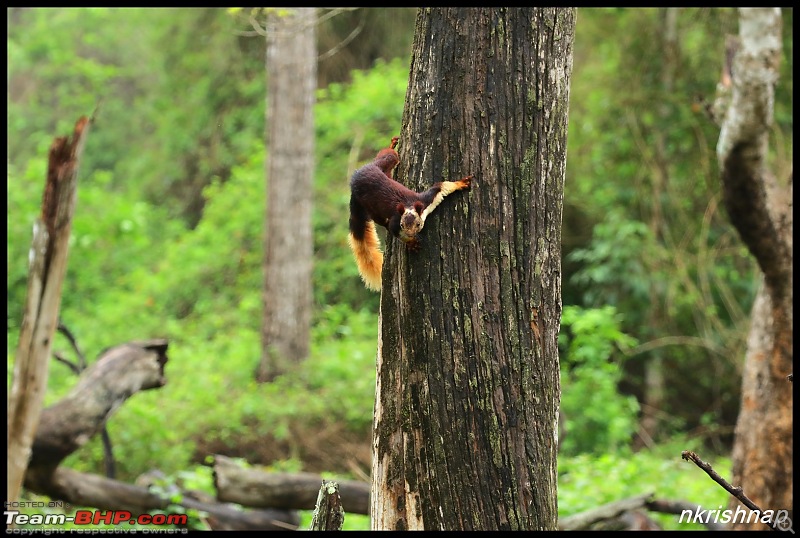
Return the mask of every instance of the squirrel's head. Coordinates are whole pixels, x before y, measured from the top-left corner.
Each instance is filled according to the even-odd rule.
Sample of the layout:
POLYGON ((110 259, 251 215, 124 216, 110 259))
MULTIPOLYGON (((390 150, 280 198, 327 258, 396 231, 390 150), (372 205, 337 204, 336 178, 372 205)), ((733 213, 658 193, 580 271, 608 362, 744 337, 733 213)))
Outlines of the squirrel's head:
POLYGON ((422 202, 416 201, 412 207, 406 207, 401 203, 397 204, 396 210, 400 216, 400 231, 399 238, 406 243, 414 239, 421 229, 422 231, 423 223, 421 216, 424 209, 422 202))

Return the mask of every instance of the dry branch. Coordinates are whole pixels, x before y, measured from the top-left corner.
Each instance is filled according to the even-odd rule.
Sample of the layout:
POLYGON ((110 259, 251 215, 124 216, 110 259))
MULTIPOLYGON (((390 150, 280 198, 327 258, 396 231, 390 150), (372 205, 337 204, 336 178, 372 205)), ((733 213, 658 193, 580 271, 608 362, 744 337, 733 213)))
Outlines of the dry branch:
POLYGON ((256 529, 269 530, 296 529, 299 523, 298 514, 285 510, 266 510, 244 511, 224 504, 195 499, 184 494, 177 504, 145 488, 118 481, 59 467, 61 461, 84 444, 103 427, 110 415, 130 397, 138 391, 159 388, 165 384, 164 367, 167 361, 168 341, 160 339, 120 344, 103 352, 97 362, 83 372, 75 388, 63 399, 43 411, 33 444, 31 460, 25 478, 25 486, 31 491, 78 506, 88 506, 106 510, 128 510, 137 515, 156 510, 170 510, 170 505, 206 512, 209 526, 215 529, 238 530, 256 529))
POLYGON ((73 136, 56 138, 50 148, 46 184, 43 197, 41 218, 35 223, 26 304, 15 361, 13 380, 8 402, 7 428, 8 470, 6 501, 16 501, 24 476, 43 404, 52 342, 56 330, 61 298, 61 291, 66 270, 71 226, 76 203, 78 165, 91 120, 82 116, 76 123, 73 136))
MULTIPOLYGON (((744 504, 749 509, 760 514, 765 513, 750 498, 745 495, 741 486, 734 487, 715 471, 710 464, 700 459, 698 455, 691 451, 682 451, 682 459, 692 462, 705 472, 716 482, 732 495, 744 504)), ((774 531, 782 529, 777 528, 775 522, 771 521, 765 524, 774 531)))
MULTIPOLYGON (((219 502, 234 502, 245 506, 311 510, 315 508, 320 485, 324 480, 322 476, 312 473, 272 473, 252 468, 242 468, 234 460, 217 454, 214 458, 213 473, 219 502)), ((349 513, 369 514, 369 502, 370 484, 363 482, 348 480, 339 480, 338 484, 343 508, 349 513)))

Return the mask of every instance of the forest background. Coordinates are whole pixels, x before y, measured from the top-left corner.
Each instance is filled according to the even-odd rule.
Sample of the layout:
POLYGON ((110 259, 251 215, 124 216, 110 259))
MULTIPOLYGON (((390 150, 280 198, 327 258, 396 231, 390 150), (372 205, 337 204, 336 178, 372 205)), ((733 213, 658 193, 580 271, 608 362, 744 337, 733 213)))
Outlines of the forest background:
MULTIPOLYGON (((167 386, 132 397, 108 422, 119 479, 129 481, 154 468, 182 484, 212 491, 207 456, 222 453, 277 470, 303 470, 365 480, 369 473, 379 295, 364 289, 347 245, 349 175, 399 132, 404 103, 416 9, 331 10, 318 28, 319 52, 313 209, 314 248, 312 352, 301 368, 266 384, 253 378, 259 360, 265 196, 265 39, 251 28, 247 12, 221 9, 8 9, 8 16, 8 290, 7 347, 9 382, 24 306, 32 223, 39 214, 49 146, 54 137, 70 133, 77 117, 98 111, 80 163, 78 199, 60 317, 91 361, 105 348, 131 340, 162 337, 170 340, 167 386)), ((608 9, 578 10, 571 86, 563 229, 563 306, 561 350, 563 433, 559 457, 559 515, 566 516, 603 503, 647 492, 716 508, 727 503, 727 493, 679 457, 682 450, 697 450, 725 476, 737 413, 749 314, 758 284, 757 268, 723 211, 715 149, 719 130, 707 111, 720 79, 727 36, 738 33, 735 9, 608 9)), ((784 46, 770 146, 771 168, 780 178, 789 176, 792 160, 792 9, 783 10, 784 46)), ((63 464, 81 470, 103 473, 103 447, 96 438, 63 464)), ((46 405, 64 396, 77 379, 64 365, 52 363, 46 405)), ((70 344, 59 335, 53 347, 69 355, 70 344)), ((358 528, 364 522, 349 516, 345 528, 358 528)))

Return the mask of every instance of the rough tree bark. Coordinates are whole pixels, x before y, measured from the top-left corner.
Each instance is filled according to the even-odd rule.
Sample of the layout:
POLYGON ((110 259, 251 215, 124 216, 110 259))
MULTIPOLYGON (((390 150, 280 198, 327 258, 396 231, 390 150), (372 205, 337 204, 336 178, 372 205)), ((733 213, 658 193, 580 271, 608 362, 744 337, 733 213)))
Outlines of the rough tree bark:
POLYGON ((420 252, 408 253, 397 240, 387 240, 380 311, 372 480, 372 528, 377 529, 488 529, 555 530, 557 521, 556 480, 557 426, 560 395, 557 340, 561 311, 560 239, 566 151, 567 115, 576 10, 541 8, 421 9, 417 17, 408 91, 399 148, 398 180, 419 191, 438 180, 455 180, 474 173, 473 189, 448 196, 426 223, 420 252))
MULTIPOLYGON (((792 385, 786 378, 792 371, 792 285, 792 177, 776 180, 768 169, 768 139, 773 120, 774 89, 778 79, 782 45, 780 8, 746 9, 740 9, 739 49, 734 61, 731 101, 724 118, 717 149, 721 172, 724 203, 730 219, 746 246, 756 259, 764 278, 754 304, 743 373, 742 402, 736 427, 733 454, 733 484, 742 487, 749 498, 765 510, 791 509, 793 505, 792 385)), ((733 527, 763 529, 760 523, 741 523, 733 527)), ((731 508, 738 506, 738 500, 732 499, 731 508)))
POLYGON ((298 8, 270 12, 267 33, 267 72, 268 86, 266 127, 267 131, 267 195, 263 303, 262 352, 256 375, 257 381, 268 381, 285 372, 292 363, 305 359, 308 355, 312 298, 311 278, 313 245, 311 221, 312 199, 312 181, 314 166, 314 129, 313 114, 316 86, 316 10, 312 8, 298 8))
POLYGON ((342 501, 338 492, 338 483, 326 480, 321 486, 312 519, 310 530, 315 531, 337 531, 341 530, 344 523, 345 513, 342 505, 342 501))
POLYGON ((52 342, 57 327, 63 282, 66 272, 71 226, 77 198, 77 175, 79 163, 91 120, 83 116, 76 123, 73 136, 56 138, 50 148, 47 175, 42 205, 42 217, 35 223, 25 312, 15 359, 13 380, 8 399, 7 422, 7 502, 17 501, 29 460, 34 436, 40 418, 47 381, 52 342))

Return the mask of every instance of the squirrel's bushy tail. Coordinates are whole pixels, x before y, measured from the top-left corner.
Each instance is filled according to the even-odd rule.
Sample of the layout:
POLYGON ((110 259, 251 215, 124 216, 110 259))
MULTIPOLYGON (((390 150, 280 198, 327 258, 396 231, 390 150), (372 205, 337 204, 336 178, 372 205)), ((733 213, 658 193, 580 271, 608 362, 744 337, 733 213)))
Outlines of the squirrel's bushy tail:
POLYGON ((355 258, 360 275, 367 288, 375 291, 379 291, 381 286, 381 276, 383 259, 383 255, 380 249, 380 243, 376 229, 373 221, 367 221, 363 238, 359 240, 350 232, 348 239, 349 244, 355 258))

